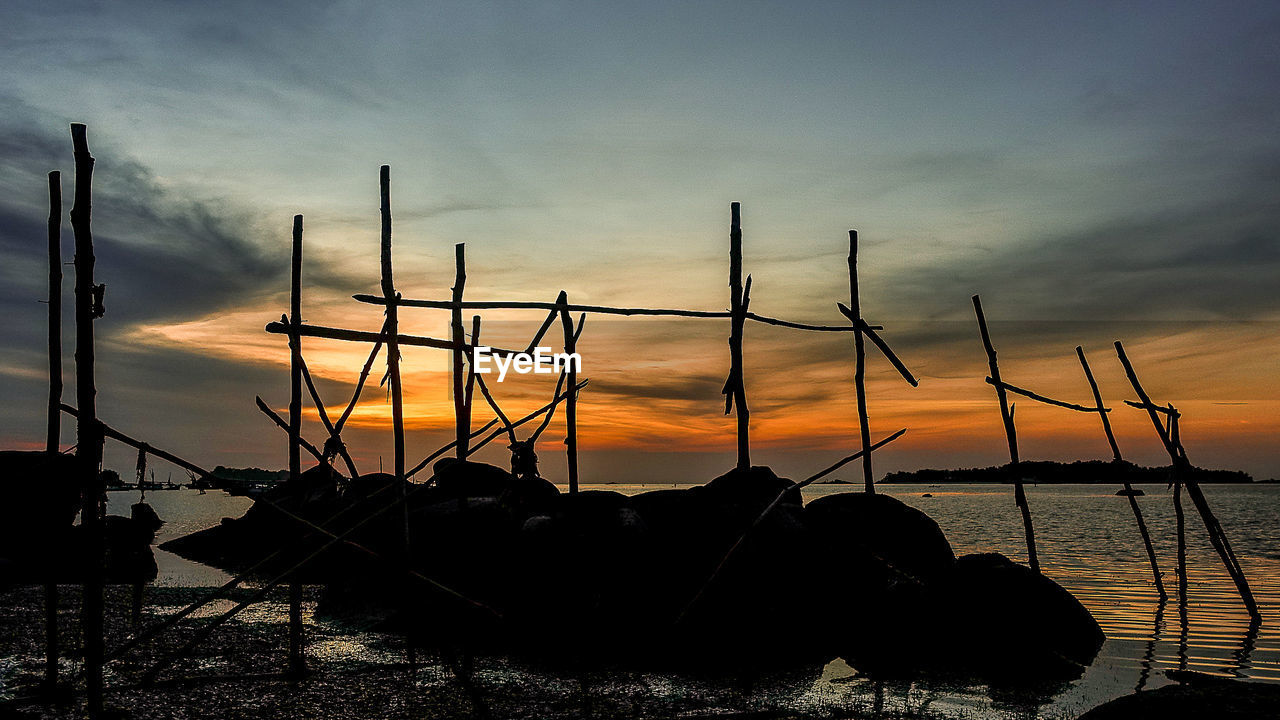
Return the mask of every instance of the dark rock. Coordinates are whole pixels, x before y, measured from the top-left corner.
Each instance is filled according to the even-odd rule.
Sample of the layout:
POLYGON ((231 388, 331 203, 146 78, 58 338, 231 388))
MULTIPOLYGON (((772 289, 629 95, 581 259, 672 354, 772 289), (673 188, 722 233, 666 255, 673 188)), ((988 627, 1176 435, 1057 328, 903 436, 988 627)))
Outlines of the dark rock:
POLYGON ((928 582, 939 578, 950 571, 955 562, 954 552, 936 522, 926 514, 888 495, 881 493, 848 492, 828 495, 814 499, 804 509, 804 522, 825 542, 838 548, 840 553, 862 551, 883 562, 891 571, 919 582, 928 582))
POLYGON ((997 553, 968 555, 957 559, 953 572, 930 588, 930 600, 935 611, 931 635, 938 645, 931 654, 941 662, 995 676, 1038 675, 1042 677, 1077 676, 1092 662, 1105 639, 1102 630, 1090 613, 1076 598, 1052 580, 997 553))
POLYGON ((142 526, 152 531, 152 539, 154 539, 154 533, 165 523, 158 516, 154 509, 149 505, 143 502, 139 502, 131 505, 131 518, 142 526))

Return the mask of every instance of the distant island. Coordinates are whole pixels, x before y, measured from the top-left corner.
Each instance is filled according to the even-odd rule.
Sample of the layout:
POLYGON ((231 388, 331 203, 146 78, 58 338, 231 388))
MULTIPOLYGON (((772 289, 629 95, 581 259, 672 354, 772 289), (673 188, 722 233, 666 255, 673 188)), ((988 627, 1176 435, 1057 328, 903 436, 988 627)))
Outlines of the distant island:
MULTIPOLYGON (((1128 483, 1168 484, 1172 477, 1171 466, 1143 467, 1124 461, 1089 460, 1066 463, 1047 461, 1023 461, 1015 467, 1008 465, 947 470, 933 469, 889 473, 880 481, 887 484, 1000 483, 1011 483, 1017 480, 1037 484, 1113 484, 1128 483)), ((1193 468, 1189 472, 1189 478, 1200 484, 1219 483, 1253 483, 1253 477, 1240 471, 1193 468)))

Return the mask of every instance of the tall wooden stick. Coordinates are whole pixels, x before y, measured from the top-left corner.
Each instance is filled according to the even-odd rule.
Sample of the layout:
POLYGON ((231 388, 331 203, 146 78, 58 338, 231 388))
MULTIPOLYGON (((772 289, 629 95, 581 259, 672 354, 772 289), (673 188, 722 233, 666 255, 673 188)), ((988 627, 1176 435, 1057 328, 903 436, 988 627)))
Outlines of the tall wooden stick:
POLYGON ((990 375, 999 403, 1010 455, 1010 466, 1013 474, 1015 501, 1021 512, 1028 551, 1028 562, 1032 570, 1039 572, 1040 568, 1037 555, 1032 520, 1021 478, 1018 472, 1019 457, 1012 408, 1008 401, 1005 386, 1000 378, 996 352, 991 342, 979 296, 975 294, 972 298, 984 348, 988 358, 990 375))
MULTIPOLYGON (((292 238, 290 308, 289 324, 292 331, 289 336, 290 358, 289 453, 290 480, 298 483, 301 475, 301 441, 302 385, 303 364, 301 350, 301 337, 298 330, 302 322, 301 313, 301 276, 303 244, 303 215, 295 215, 292 238)), ((305 673, 301 616, 301 584, 295 579, 290 582, 289 603, 289 673, 298 678, 305 673)))
MULTIPOLYGON (((461 306, 457 306, 451 312, 451 330, 454 347, 452 351, 452 392, 455 412, 456 444, 455 449, 457 458, 465 461, 469 452, 470 415, 465 396, 464 355, 463 347, 466 342, 461 306)), ((465 261, 465 243, 457 243, 455 247, 455 279, 452 291, 453 302, 461 303, 466 280, 465 261)))
POLYGON ((731 371, 725 387, 727 413, 731 404, 737 409, 737 469, 750 469, 749 410, 746 402, 742 347, 746 311, 742 278, 742 236, 740 202, 731 202, 731 211, 729 284, 731 292, 731 333, 729 339, 731 371))
MULTIPOLYGON (((1142 387, 1120 341, 1115 341, 1115 349, 1142 406, 1146 411, 1169 455, 1176 477, 1181 477, 1186 490, 1201 517, 1211 543, 1217 552, 1225 568, 1235 584, 1238 592, 1251 617, 1260 620, 1261 616, 1245 575, 1218 520, 1211 510, 1203 493, 1188 471, 1191 467, 1180 441, 1175 443, 1170 432, 1165 429, 1149 396, 1142 387)), ((1177 412, 1169 405, 1170 427, 1171 431, 1177 417, 1177 412)))
POLYGON ((388 371, 392 402, 394 445, 394 471, 397 481, 404 482, 405 459, 402 388, 401 384, 397 305, 393 302, 397 297, 394 287, 391 247, 392 243, 392 223, 390 206, 389 165, 383 165, 380 169, 381 251, 381 287, 386 305, 385 341, 387 346, 388 371))
MULTIPOLYGON (((47 233, 49 264, 48 332, 49 394, 48 400, 46 450, 52 463, 59 452, 61 425, 61 402, 63 390, 61 320, 62 273, 61 244, 62 193, 60 172, 54 170, 48 174, 50 208, 47 233)), ((45 684, 51 689, 56 686, 58 679, 58 631, 57 622, 58 590, 56 581, 51 580, 45 583, 45 611, 46 655, 45 684)))
POLYGON ((84 484, 81 524, 88 553, 82 603, 82 627, 86 676, 86 705, 90 719, 102 716, 104 639, 103 634, 103 555, 102 500, 104 493, 100 471, 103 452, 103 434, 96 415, 95 359, 93 320, 101 314, 94 295, 100 291, 94 283, 94 257, 91 221, 93 158, 88 149, 85 124, 73 123, 71 127, 75 167, 74 203, 70 215, 75 240, 76 362, 77 403, 80 409, 77 427, 77 457, 84 484))
MULTIPOLYGON (((467 420, 468 442, 471 436, 470 431, 471 425, 474 391, 476 376, 473 360, 474 356, 470 356, 467 363, 467 371, 464 392, 464 403, 466 411, 467 420)), ((481 331, 481 316, 473 315, 472 322, 471 342, 472 346, 478 345, 481 331)))
MULTIPOLYGON (((1178 580, 1178 594, 1180 607, 1186 612, 1188 597, 1188 581, 1186 557, 1185 519, 1182 501, 1182 481, 1177 462, 1171 466, 1174 487, 1173 500, 1175 515, 1176 549, 1178 580)), ((1176 415, 1170 415, 1169 427, 1172 438, 1176 438, 1178 424, 1176 415)))
MULTIPOLYGON (((849 234, 849 253, 848 257, 850 300, 850 309, 856 320, 854 337, 855 351, 855 373, 854 378, 862 448, 870 448, 870 434, 865 385, 865 356, 864 337, 862 329, 857 265, 858 237, 857 231, 850 229, 849 234)), ((874 494, 872 453, 868 451, 862 455, 862 462, 865 493, 874 494)))
MULTIPOLYGON (((1167 595, 1159 568, 1157 558, 1140 508, 1130 483, 1124 480, 1123 486, 1140 533, 1153 575, 1154 582, 1161 601, 1167 600, 1167 595)), ((1103 404, 1101 394, 1081 346, 1077 346, 1076 351, 1094 398, 1106 437, 1113 453, 1114 460, 1118 463, 1124 461, 1103 404)))
MULTIPOLYGON (((577 436, 576 431, 577 366, 571 359, 567 367, 569 390, 565 405, 566 436, 565 441, 567 455, 569 490, 570 494, 578 492, 577 436)), ((567 309, 568 304, 566 292, 562 290, 557 299, 561 306, 560 314, 564 340, 564 353, 571 355, 576 353, 576 335, 573 322, 567 309)))

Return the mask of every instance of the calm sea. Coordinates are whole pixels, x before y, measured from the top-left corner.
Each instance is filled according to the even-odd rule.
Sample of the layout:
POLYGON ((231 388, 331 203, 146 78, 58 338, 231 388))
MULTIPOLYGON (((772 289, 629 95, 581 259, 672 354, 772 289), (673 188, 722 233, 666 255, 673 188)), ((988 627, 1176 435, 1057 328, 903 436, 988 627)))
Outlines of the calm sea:
MULTIPOLYGON (((1036 712, 1069 717, 1106 699, 1168 683, 1161 671, 1180 667, 1230 677, 1280 683, 1280 485, 1208 485, 1203 488, 1247 574, 1265 619, 1260 627, 1252 624, 1207 538, 1190 500, 1183 502, 1187 513, 1190 606, 1184 626, 1175 603, 1160 607, 1145 554, 1126 498, 1114 496, 1115 487, 1089 485, 1027 486, 1043 571, 1078 597, 1096 616, 1109 639, 1094 664, 1082 677, 1036 712)), ((996 551, 1025 562, 1021 520, 1008 485, 883 485, 878 488, 929 514, 938 522, 958 554, 996 551)), ((203 494, 186 489, 148 492, 147 500, 166 522, 157 543, 218 523, 222 517, 242 514, 251 501, 214 491, 203 494)), ((1147 495, 1139 499, 1171 594, 1176 593, 1174 516, 1170 491, 1162 485, 1142 485, 1147 495)), ((216 586, 228 579, 224 573, 157 550, 161 585, 216 586)), ((933 698, 931 708, 985 716, 1001 716, 1005 711, 977 688, 971 694, 958 690, 933 698)), ((827 668, 828 686, 846 693, 866 691, 852 670, 838 662, 827 668)), ((136 492, 112 492, 111 512, 126 514, 136 492)), ((828 493, 856 491, 853 485, 825 485, 806 488, 806 500, 828 493)), ((887 698, 885 708, 911 709, 915 690, 909 687, 900 699, 887 698)), ((583 486, 632 494, 659 487, 652 485, 583 486)), ((835 611, 815 611, 807 617, 812 624, 839 621, 835 611)))

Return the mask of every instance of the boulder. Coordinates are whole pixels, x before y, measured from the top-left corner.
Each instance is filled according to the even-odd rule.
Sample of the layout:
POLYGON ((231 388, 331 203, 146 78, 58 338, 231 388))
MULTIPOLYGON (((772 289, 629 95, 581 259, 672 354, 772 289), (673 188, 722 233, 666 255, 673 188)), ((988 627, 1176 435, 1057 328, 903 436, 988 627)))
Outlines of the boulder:
POLYGON ((1105 638, 1096 620, 1074 596, 1049 578, 998 553, 966 555, 958 559, 951 573, 930 587, 931 618, 935 620, 929 632, 936 645, 931 654, 943 664, 990 676, 1075 677, 1093 661, 1105 638))

